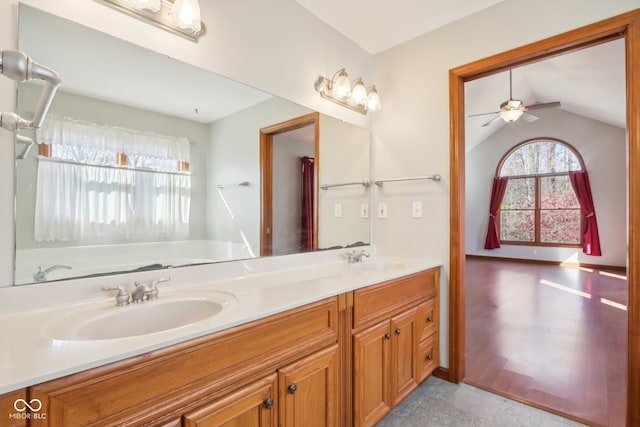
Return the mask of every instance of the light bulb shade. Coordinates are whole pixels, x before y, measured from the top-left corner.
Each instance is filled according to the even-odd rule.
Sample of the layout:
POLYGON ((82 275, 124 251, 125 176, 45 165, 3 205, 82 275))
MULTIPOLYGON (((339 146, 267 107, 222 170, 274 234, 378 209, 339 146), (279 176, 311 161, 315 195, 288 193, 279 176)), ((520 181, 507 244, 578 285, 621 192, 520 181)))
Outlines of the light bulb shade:
POLYGON ((171 10, 171 16, 176 25, 184 29, 189 29, 196 33, 201 32, 201 26, 200 9, 198 0, 175 0, 171 10))
POLYGON ((343 69, 337 72, 332 81, 332 95, 338 99, 342 99, 350 96, 351 92, 351 84, 348 76, 345 70, 343 69))
POLYGON ((500 115, 502 119, 506 122, 511 123, 517 120, 523 113, 523 111, 519 109, 514 109, 516 110, 504 110, 500 112, 500 115))
POLYGON ((367 100, 367 109, 372 112, 377 111, 381 109, 381 100, 379 95, 374 85, 369 91, 368 97, 367 100))
POLYGON ((351 90, 351 100, 354 105, 365 106, 368 100, 368 96, 367 91, 361 78, 358 78, 354 83, 351 90))
POLYGON ((147 9, 157 13, 161 7, 161 0, 128 0, 128 3, 133 7, 139 10, 147 9))

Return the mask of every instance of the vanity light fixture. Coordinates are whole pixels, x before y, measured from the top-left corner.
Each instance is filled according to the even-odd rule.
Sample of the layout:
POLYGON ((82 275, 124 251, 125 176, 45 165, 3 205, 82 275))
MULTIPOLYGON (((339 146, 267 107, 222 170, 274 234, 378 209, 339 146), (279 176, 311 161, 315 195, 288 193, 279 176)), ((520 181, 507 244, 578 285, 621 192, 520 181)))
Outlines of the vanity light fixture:
POLYGON ((95 0, 115 9, 165 30, 181 36, 193 41, 197 41, 200 36, 204 33, 204 27, 201 21, 199 4, 197 0, 95 0))
POLYGON ((362 78, 358 78, 351 84, 347 73, 343 67, 335 73, 331 79, 320 76, 315 83, 315 89, 322 97, 329 100, 365 115, 369 111, 376 111, 381 109, 381 103, 379 95, 374 85, 367 89, 364 84, 362 78))

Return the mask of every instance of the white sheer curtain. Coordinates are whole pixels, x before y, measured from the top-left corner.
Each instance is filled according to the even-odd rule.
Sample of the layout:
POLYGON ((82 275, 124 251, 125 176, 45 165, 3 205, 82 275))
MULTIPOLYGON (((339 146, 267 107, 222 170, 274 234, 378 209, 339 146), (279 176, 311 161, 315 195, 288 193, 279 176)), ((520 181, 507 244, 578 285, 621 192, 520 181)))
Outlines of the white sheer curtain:
POLYGON ((49 116, 38 136, 38 142, 51 144, 51 158, 39 158, 38 169, 34 239, 39 242, 92 240, 107 238, 111 240, 133 239, 180 238, 187 237, 189 230, 191 178, 188 174, 170 172, 177 170, 178 162, 189 162, 189 141, 184 138, 174 138, 125 129, 97 125, 72 119, 49 116), (116 153, 126 154, 132 165, 142 169, 116 167, 116 153))

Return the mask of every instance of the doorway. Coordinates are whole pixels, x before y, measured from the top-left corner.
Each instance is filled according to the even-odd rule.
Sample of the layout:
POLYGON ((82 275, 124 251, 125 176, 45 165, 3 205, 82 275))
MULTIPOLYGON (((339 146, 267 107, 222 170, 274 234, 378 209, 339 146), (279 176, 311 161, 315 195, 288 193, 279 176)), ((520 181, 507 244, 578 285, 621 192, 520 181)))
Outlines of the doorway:
MULTIPOLYGON (((459 383, 465 376, 465 246, 465 134, 464 82, 485 76, 517 66, 623 37, 625 41, 626 61, 627 117, 628 199, 633 202, 640 199, 640 11, 634 11, 484 59, 450 70, 450 127, 451 131, 450 160, 451 201, 450 206, 450 267, 449 344, 450 366, 447 373, 448 379, 459 383)), ((627 402, 637 402, 640 397, 640 323, 637 319, 640 314, 640 293, 637 288, 640 283, 640 207, 639 203, 629 203, 628 225, 628 343, 627 366, 627 402)), ((626 404, 627 425, 640 425, 640 405, 626 404)))
POLYGON ((280 255, 303 252, 317 247, 317 233, 318 227, 316 209, 311 207, 304 217, 309 216, 307 221, 302 220, 301 201, 303 197, 311 199, 307 205, 316 206, 317 183, 319 158, 319 113, 312 113, 260 129, 261 202, 260 249, 260 256, 280 255), (315 178, 312 185, 305 184, 306 190, 311 190, 312 195, 302 193, 302 183, 295 176, 302 166, 294 160, 305 157, 304 167, 312 169, 308 175, 315 178), (307 235, 310 244, 300 247, 301 235, 307 235))

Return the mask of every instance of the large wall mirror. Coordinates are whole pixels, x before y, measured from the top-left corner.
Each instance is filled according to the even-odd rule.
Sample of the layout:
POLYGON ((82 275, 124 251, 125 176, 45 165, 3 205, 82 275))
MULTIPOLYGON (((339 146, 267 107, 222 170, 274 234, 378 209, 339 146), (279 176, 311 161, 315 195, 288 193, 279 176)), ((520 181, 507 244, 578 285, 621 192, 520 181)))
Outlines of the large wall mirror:
MULTIPOLYGON (((370 132, 214 74, 23 4, 19 8, 19 49, 61 74, 62 82, 42 128, 36 132, 19 132, 37 142, 31 146, 20 137, 16 139, 16 285, 114 273, 172 268, 189 265, 286 254, 366 244, 370 241, 369 204, 370 132), (273 134, 271 156, 271 201, 273 220, 268 230, 264 227, 260 132, 297 121, 304 124, 273 134), (267 252, 261 239, 266 232, 273 236, 267 252)), ((35 83, 19 84, 17 112, 26 117, 33 113, 41 88, 35 83)))

